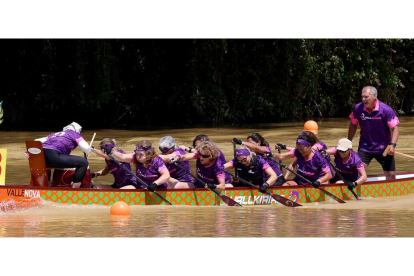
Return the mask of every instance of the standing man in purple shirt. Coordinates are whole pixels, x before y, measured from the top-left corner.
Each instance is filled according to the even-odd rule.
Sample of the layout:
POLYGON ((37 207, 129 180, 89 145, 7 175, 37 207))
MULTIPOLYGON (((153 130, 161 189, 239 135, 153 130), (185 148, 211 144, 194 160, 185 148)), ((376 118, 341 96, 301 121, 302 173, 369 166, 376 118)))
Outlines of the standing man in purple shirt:
POLYGON ((73 122, 62 129, 63 131, 51 134, 46 137, 35 139, 37 141, 41 141, 43 144, 46 166, 50 168, 76 168, 72 185, 73 188, 79 188, 88 168, 88 161, 84 157, 69 155, 78 145, 87 156, 91 151, 91 150, 88 144, 80 134, 82 128, 77 122, 73 122))
POLYGON ((377 91, 375 87, 367 86, 362 89, 362 102, 355 105, 350 116, 351 121, 348 132, 348 140, 352 140, 360 123, 360 138, 358 151, 365 168, 366 168, 374 157, 381 165, 387 180, 392 180, 396 178, 394 153, 399 134, 398 124, 399 120, 394 111, 391 107, 382 102, 377 99, 377 91), (384 157, 382 154, 388 145, 391 145, 388 155, 384 157))

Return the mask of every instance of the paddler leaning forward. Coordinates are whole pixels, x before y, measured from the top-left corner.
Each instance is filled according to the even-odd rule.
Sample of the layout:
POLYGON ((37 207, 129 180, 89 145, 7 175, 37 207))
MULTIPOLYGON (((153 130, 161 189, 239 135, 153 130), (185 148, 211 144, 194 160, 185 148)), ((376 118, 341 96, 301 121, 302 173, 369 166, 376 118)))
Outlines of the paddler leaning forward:
MULTIPOLYGON (((152 146, 151 142, 147 140, 137 142, 135 152, 127 154, 122 153, 117 151, 113 151, 113 148, 108 148, 104 149, 104 154, 110 154, 119 161, 121 162, 136 163, 136 175, 140 184, 145 183, 144 187, 153 192, 157 189, 167 189, 167 181, 169 180, 170 176, 169 172, 163 160, 152 146)), ((105 155, 100 156, 105 158, 107 156, 105 155)))
MULTIPOLYGON (((196 152, 190 153, 176 157, 171 158, 170 161, 172 163, 179 161, 187 161, 193 159, 197 159, 196 164, 196 172, 197 177, 205 183, 209 189, 213 190, 217 190, 219 192, 223 191, 227 187, 234 187, 231 183, 231 178, 224 171, 224 165, 219 157, 219 150, 217 146, 213 143, 209 141, 205 141, 198 144, 196 148, 196 152)), ((197 180, 196 179, 195 184, 195 188, 201 188, 205 185, 198 180, 197 180)))
MULTIPOLYGON (((315 142, 312 137, 304 134, 300 134, 297 138, 296 143, 296 147, 289 152, 281 154, 274 154, 274 159, 279 160, 285 160, 295 158, 297 159, 297 174, 302 176, 312 182, 312 186, 318 188, 322 184, 328 184, 328 182, 332 177, 330 166, 327 161, 320 152, 312 148, 315 142)), ((297 176, 292 180, 290 180, 284 183, 283 186, 300 185, 310 184, 297 176)))

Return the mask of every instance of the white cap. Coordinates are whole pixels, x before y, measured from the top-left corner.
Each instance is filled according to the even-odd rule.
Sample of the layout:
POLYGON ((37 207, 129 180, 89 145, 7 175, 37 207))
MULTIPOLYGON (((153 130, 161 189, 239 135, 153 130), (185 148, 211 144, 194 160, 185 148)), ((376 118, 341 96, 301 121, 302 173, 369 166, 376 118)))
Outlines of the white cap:
POLYGON ((337 149, 341 151, 347 151, 348 149, 352 149, 352 143, 349 139, 345 138, 343 138, 338 141, 337 149))
POLYGON ((80 133, 82 129, 82 128, 78 123, 74 122, 73 122, 62 129, 65 131, 66 130, 72 130, 78 133, 80 133))

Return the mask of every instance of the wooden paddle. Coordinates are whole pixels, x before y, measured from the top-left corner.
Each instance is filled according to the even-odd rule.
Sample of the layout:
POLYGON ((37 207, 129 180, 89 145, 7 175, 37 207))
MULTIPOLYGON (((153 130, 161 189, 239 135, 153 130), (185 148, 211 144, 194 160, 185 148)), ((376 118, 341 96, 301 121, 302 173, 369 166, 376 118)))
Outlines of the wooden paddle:
MULTIPOLYGON (((213 192, 217 195, 229 206, 241 206, 239 207, 243 206, 229 197, 225 195, 222 195, 213 189, 208 189, 213 192)), ((203 182, 203 181, 187 170, 182 166, 176 162, 173 164, 189 174, 201 183, 206 187, 207 187, 207 184, 203 182)))
MULTIPOLYGON (((401 156, 408 159, 414 160, 414 156, 413 156, 399 152, 395 151, 394 154, 397 155, 401 156)), ((386 156, 388 153, 390 149, 391 145, 388 145, 385 150, 383 154, 383 156, 386 156)))
MULTIPOLYGON (((328 161, 327 156, 325 158, 331 167, 335 170, 336 174, 340 177, 342 181, 346 184, 347 180, 345 180, 345 179, 339 171, 332 163, 328 161)), ((350 189, 348 188, 352 193, 357 200, 360 200, 356 194, 353 189, 350 189)))
MULTIPOLYGON (((302 206, 301 204, 294 202, 282 196, 275 194, 271 194, 270 192, 266 191, 266 194, 271 196, 273 199, 282 204, 289 207, 295 207, 302 206)), ((250 182, 243 179, 227 171, 224 171, 228 174, 236 178, 243 183, 248 185, 256 189, 260 189, 258 187, 250 182)))
MULTIPOLYGON (((148 186, 145 182, 138 177, 130 170, 126 167, 118 160, 110 154, 107 153, 108 156, 115 162, 125 170, 133 176, 143 185, 147 188, 148 186)), ((171 205, 173 205, 170 202, 157 192, 155 191, 151 192, 155 194, 163 200, 166 204, 171 205)))
MULTIPOLYGON (((269 159, 274 161, 280 165, 284 168, 297 176, 308 183, 308 184, 312 184, 312 182, 308 179, 304 177, 296 172, 290 169, 286 166, 273 158, 269 156, 269 159)), ((336 201, 340 203, 346 203, 345 201, 337 197, 324 189, 320 187, 316 189, 318 189, 336 201)))
MULTIPOLYGON (((89 147, 90 149, 92 146, 93 142, 96 135, 96 134, 95 132, 91 140, 89 147)), ((85 158, 87 159, 90 153, 87 155, 86 156, 85 158)))

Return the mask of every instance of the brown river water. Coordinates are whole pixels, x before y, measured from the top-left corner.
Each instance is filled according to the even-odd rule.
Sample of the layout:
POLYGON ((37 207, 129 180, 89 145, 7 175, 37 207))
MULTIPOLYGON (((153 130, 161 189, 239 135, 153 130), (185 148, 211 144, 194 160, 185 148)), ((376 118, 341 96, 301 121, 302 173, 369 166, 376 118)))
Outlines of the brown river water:
MULTIPOLYGON (((131 206, 131 216, 123 218, 109 216, 110 206, 86 206, 45 203, 39 208, 0 213, 0 237, 414 237, 414 195, 374 199, 369 197, 360 201, 351 200, 344 204, 334 202, 310 203, 298 208, 287 208, 282 205, 272 206, 252 206, 239 208, 223 206, 207 207, 173 206, 131 206)), ((303 123, 279 123, 258 125, 240 128, 194 128, 145 131, 107 130, 84 130, 82 134, 88 142, 95 131, 97 135, 93 144, 97 147, 102 138, 113 137, 117 139, 118 147, 128 152, 132 151, 136 142, 143 139, 149 139, 157 148, 159 139, 166 135, 174 136, 179 145, 183 144, 189 146, 195 136, 201 133, 209 135, 211 141, 215 142, 229 160, 233 154, 232 137, 243 139, 252 132, 260 132, 273 147, 276 142, 294 146, 295 139, 302 129, 303 123)), ((48 132, 0 132, 0 148, 8 149, 6 184, 29 184, 29 169, 27 160, 22 156, 25 149, 25 141, 46 136, 48 132)), ((339 139, 347 136, 349 119, 326 119, 319 122, 319 138, 330 147, 335 146, 339 139)), ((400 134, 397 150, 414 156, 414 117, 401 117, 400 134)), ((414 161, 396 156, 397 172, 414 171, 414 161)), ((99 158, 92 154, 89 158, 90 166, 92 171, 100 170, 104 165, 103 159, 99 158)), ((368 168, 368 174, 377 174, 383 172, 375 159, 368 168)), ((102 184, 112 184, 113 176, 100 177, 95 183, 102 184)), ((358 130, 354 143, 354 150, 357 150, 358 130)), ((72 154, 82 156, 82 152, 77 149, 72 154)), ((191 161, 193 169, 196 161, 191 161)))

